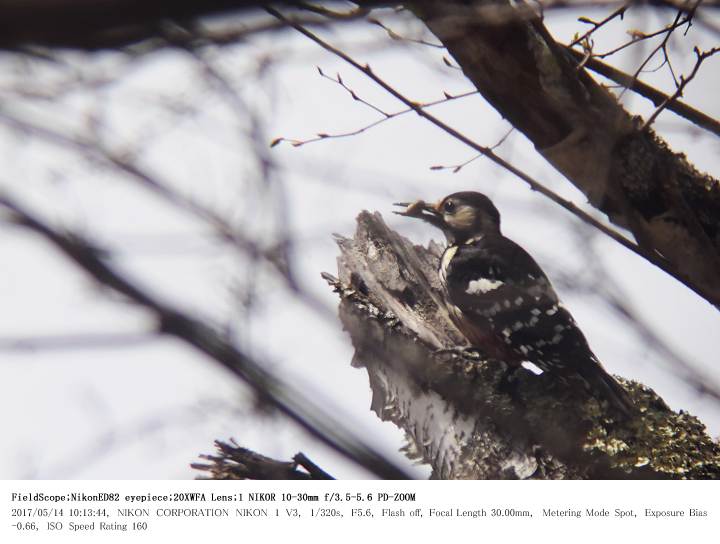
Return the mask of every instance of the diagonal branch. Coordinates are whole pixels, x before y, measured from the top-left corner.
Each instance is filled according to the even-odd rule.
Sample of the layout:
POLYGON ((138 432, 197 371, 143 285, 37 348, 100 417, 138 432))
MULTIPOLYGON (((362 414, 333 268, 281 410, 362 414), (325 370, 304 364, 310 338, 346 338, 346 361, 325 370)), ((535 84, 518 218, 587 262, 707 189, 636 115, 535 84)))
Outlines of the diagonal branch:
MULTIPOLYGON (((665 263, 664 268, 713 304, 720 307, 720 237, 720 180, 698 171, 681 153, 676 153, 655 133, 641 130, 641 122, 624 109, 615 95, 592 79, 551 35, 540 16, 529 18, 519 11, 516 18, 499 22, 487 20, 469 8, 498 6, 497 0, 479 0, 470 4, 456 0, 440 3, 427 0, 414 0, 405 4, 445 45, 466 76, 496 110, 532 142, 540 155, 586 195, 591 205, 606 214, 611 222, 632 232, 639 246, 665 263)), ((516 3, 500 0, 500 5, 515 9, 516 3)), ((694 3, 680 12, 691 12, 694 3)))
POLYGON ((581 17, 577 20, 581 22, 592 25, 592 28, 583 34, 574 39, 569 45, 571 47, 581 43, 588 39, 589 37, 599 29, 618 17, 622 18, 632 3, 632 0, 630 0, 619 7, 599 22, 594 21, 586 17, 581 17))
POLYGON ((415 102, 406 97, 374 73, 370 66, 361 64, 345 53, 325 41, 303 26, 286 17, 274 8, 267 8, 267 11, 319 45, 362 72, 390 94, 410 108, 416 113, 459 141, 487 157, 525 182, 533 189, 562 207, 583 221, 596 228, 631 251, 641 256, 682 283, 702 297, 720 305, 720 296, 716 297, 713 292, 698 284, 689 277, 678 270, 669 262, 658 255, 629 240, 614 230, 608 227, 569 201, 561 197, 521 170, 494 153, 490 148, 480 145, 428 112, 415 102))
POLYGON ((650 100, 657 106, 667 102, 667 109, 703 128, 720 136, 720 121, 717 120, 685 103, 678 100, 669 101, 670 96, 622 71, 591 56, 586 59, 583 53, 572 48, 565 49, 580 62, 585 60, 584 66, 597 73, 629 89, 650 100))
MULTIPOLYGON (((367 105, 382 115, 379 119, 361 127, 347 132, 331 133, 320 133, 315 137, 302 140, 282 137, 275 138, 269 146, 273 147, 283 142, 287 142, 294 147, 298 147, 327 139, 337 139, 355 136, 363 133, 373 128, 390 120, 415 111, 413 108, 407 108, 393 112, 386 112, 381 110, 366 100, 361 98, 351 89, 341 82, 324 74, 320 68, 317 68, 321 76, 339 84, 348 91, 355 100, 367 105)), ((478 94, 477 91, 469 91, 455 95, 444 92, 445 98, 418 104, 420 108, 427 108, 459 99, 478 94)))
POLYGON ((688 76, 680 76, 680 82, 675 92, 660 104, 653 114, 646 120, 641 130, 647 130, 664 109, 668 109, 683 93, 686 86, 697 74, 700 67, 705 60, 720 51, 720 48, 716 47, 710 50, 701 52, 696 46, 694 50, 697 58, 696 62, 691 72, 688 76))
POLYGON ((263 364, 255 360, 229 342, 211 326, 163 302, 125 277, 103 257, 103 253, 76 232, 60 232, 6 195, 0 193, 0 205, 15 223, 38 234, 99 283, 123 295, 137 305, 145 309, 157 318, 159 332, 176 338, 211 358, 249 385, 263 402, 268 403, 298 424, 315 438, 380 477, 391 479, 407 479, 405 472, 386 459, 373 448, 357 438, 344 425, 291 385, 266 370, 263 364))

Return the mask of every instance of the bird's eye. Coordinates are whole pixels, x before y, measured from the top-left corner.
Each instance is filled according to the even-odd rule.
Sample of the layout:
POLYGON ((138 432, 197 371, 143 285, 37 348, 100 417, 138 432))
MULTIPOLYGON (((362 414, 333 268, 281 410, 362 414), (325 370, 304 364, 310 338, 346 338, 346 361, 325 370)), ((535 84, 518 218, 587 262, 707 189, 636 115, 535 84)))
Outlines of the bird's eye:
POLYGON ((449 213, 453 213, 455 210, 455 206, 456 208, 454 201, 450 200, 446 201, 443 207, 444 208, 444 212, 449 213))

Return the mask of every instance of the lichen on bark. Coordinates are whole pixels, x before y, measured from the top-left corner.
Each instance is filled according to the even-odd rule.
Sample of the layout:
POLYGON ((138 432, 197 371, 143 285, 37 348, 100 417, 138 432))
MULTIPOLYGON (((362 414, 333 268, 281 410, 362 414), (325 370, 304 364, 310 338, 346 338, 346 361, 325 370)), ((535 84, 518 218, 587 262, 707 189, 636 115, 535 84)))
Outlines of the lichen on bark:
POLYGON ((673 412, 653 390, 641 383, 620 378, 638 407, 638 415, 621 421, 602 402, 559 382, 547 374, 537 375, 523 368, 512 370, 503 362, 459 350, 438 353, 438 349, 468 346, 448 317, 435 272, 440 247, 433 243, 428 247, 417 246, 387 227, 379 214, 360 213, 353 238, 336 237, 341 253, 338 262, 338 278, 323 274, 340 297, 340 318, 356 349, 352 365, 366 369, 373 395, 372 408, 379 416, 404 430, 407 438, 406 455, 431 465, 433 478, 551 479, 556 478, 715 478, 720 477, 720 447, 707 434, 704 426, 694 415, 673 412))

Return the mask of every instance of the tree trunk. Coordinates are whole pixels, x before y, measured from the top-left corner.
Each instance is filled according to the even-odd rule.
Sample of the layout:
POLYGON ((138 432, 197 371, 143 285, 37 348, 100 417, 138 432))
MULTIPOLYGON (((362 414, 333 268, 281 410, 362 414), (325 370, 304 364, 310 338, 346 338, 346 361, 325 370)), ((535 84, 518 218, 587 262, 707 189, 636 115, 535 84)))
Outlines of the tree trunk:
POLYGON ((622 379, 640 412, 633 420, 617 421, 602 402, 556 382, 549 374, 536 375, 522 368, 512 371, 503 361, 475 358, 465 351, 436 352, 440 349, 467 345, 449 319, 435 271, 441 248, 434 243, 428 248, 416 246, 387 227, 379 214, 362 212, 354 238, 338 238, 341 255, 338 261, 339 279, 323 275, 341 296, 340 318, 350 334, 355 350, 353 365, 366 368, 373 394, 372 409, 384 420, 391 421, 407 433, 407 454, 432 465, 434 478, 452 479, 507 478, 533 479, 574 478, 715 478, 720 476, 720 447, 709 437, 698 419, 684 412, 674 413, 652 390, 639 383, 622 379))
MULTIPOLYGON (((664 260, 663 265, 716 306, 720 304, 720 181, 697 171, 682 154, 674 153, 651 129, 641 130, 639 120, 624 110, 610 92, 595 82, 562 45, 555 42, 540 19, 528 5, 505 0, 451 1, 417 0, 404 2, 404 6, 420 18, 439 39, 482 95, 506 118, 532 141, 538 151, 588 197, 591 204, 606 214, 613 223, 630 230, 641 247, 664 260)), ((26 0, 22 2, 0 2, 0 48, 12 49, 26 45, 94 49, 119 47, 150 38, 167 38, 168 20, 182 21, 189 29, 198 17, 264 6, 269 2, 246 0, 147 0, 143 1, 111 0, 95 4, 82 0, 26 0)), ((391 3, 368 0, 356 2, 369 8, 391 3)))
POLYGON ((530 139, 540 154, 586 195, 592 205, 605 213, 613 223, 630 230, 641 247, 666 259, 669 268, 693 286, 711 303, 720 306, 720 181, 698 171, 681 154, 675 153, 651 130, 641 130, 640 120, 623 109, 612 93, 594 81, 584 69, 578 70, 578 61, 553 39, 539 17, 532 14, 524 3, 515 7, 505 0, 470 2, 457 1, 439 2, 421 0, 404 3, 423 21, 453 56, 467 77, 490 104, 515 127, 530 139))

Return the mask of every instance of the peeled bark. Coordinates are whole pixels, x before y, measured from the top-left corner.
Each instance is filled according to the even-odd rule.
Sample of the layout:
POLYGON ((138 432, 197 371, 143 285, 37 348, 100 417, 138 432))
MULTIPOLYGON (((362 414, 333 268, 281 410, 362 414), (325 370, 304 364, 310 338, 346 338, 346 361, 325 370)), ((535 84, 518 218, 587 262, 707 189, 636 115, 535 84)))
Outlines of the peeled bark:
POLYGON ((687 478, 716 478, 720 476, 720 447, 708 436, 700 420, 684 412, 675 413, 647 386, 620 378, 640 412, 635 418, 618 422, 606 405, 583 392, 556 382, 549 374, 536 375, 522 368, 513 371, 502 361, 471 357, 467 352, 436 353, 438 349, 467 346, 465 341, 449 319, 435 272, 440 249, 435 243, 428 248, 416 246, 387 227, 379 214, 360 213, 358 225, 354 238, 337 237, 342 256, 338 259, 339 279, 324 274, 341 298, 340 317, 351 337, 355 351, 353 365, 366 368, 373 394, 372 409, 384 420, 391 421, 407 433, 407 455, 432 465, 434 478, 450 479, 687 478))

